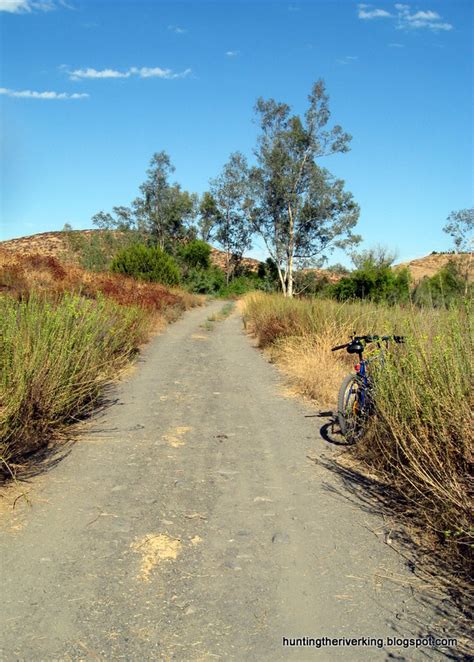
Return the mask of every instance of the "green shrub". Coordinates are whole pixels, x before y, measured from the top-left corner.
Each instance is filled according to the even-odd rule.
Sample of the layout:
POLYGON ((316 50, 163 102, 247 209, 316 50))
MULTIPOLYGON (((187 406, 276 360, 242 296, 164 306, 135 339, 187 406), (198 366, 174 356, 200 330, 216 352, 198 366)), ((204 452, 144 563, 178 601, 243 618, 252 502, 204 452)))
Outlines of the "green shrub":
POLYGON ((217 267, 209 267, 208 269, 194 268, 190 269, 187 273, 184 280, 184 285, 188 291, 198 294, 217 294, 225 285, 225 275, 223 271, 217 267))
POLYGON ((330 288, 329 292, 332 297, 340 301, 345 301, 353 299, 365 299, 377 303, 386 302, 390 304, 408 302, 410 297, 410 277, 407 268, 396 271, 387 265, 372 265, 368 264, 356 270, 349 276, 344 277, 330 288))
POLYGON ((206 242, 199 240, 193 240, 180 247, 178 252, 178 256, 186 267, 191 268, 195 268, 208 269, 210 266, 210 261, 211 247, 206 242))
POLYGON ((175 260, 159 248, 154 246, 148 247, 142 244, 136 244, 120 251, 113 260, 110 267, 113 272, 119 273, 150 282, 158 282, 167 285, 177 285, 180 281, 180 274, 178 266, 175 260))
POLYGON ((326 294, 330 288, 330 281, 328 277, 313 271, 299 271, 294 274, 294 290, 297 294, 301 294, 305 296, 320 296, 326 294))
POLYGON ((228 284, 222 288, 219 294, 222 298, 235 298, 243 295, 249 292, 262 289, 265 290, 265 282, 259 279, 257 275, 248 275, 246 276, 240 276, 235 278, 228 284))

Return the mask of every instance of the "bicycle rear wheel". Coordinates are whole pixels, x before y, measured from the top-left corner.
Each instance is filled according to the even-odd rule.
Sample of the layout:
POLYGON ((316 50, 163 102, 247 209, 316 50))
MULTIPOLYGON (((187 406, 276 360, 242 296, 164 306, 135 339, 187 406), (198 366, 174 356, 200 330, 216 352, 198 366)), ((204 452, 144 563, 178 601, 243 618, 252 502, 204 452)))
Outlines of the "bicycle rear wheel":
POLYGON ((344 436, 349 443, 354 443, 360 439, 364 431, 366 417, 363 405, 362 407, 363 398, 361 398, 362 392, 365 388, 360 378, 354 374, 350 374, 345 377, 340 388, 338 396, 338 420, 342 435, 344 436))

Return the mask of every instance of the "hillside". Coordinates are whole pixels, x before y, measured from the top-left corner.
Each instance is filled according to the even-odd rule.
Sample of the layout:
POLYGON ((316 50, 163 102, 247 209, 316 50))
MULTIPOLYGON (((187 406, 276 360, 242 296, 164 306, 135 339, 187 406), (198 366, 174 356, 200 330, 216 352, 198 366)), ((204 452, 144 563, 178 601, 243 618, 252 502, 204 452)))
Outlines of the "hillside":
MULTIPOLYGON (((62 262, 77 265, 79 264, 80 256, 79 252, 74 250, 73 246, 74 242, 74 238, 89 238, 100 235, 101 230, 79 230, 68 233, 60 231, 41 233, 10 240, 0 242, 0 248, 17 253, 24 256, 28 255, 37 254, 44 256, 57 258, 62 262)), ((212 263, 221 268, 224 268, 226 264, 226 254, 213 246, 211 254, 212 263)), ((257 271, 260 262, 254 258, 243 258, 243 265, 252 271, 257 271)), ((113 235, 120 237, 123 233, 113 231, 113 235)))
MULTIPOLYGON (((80 257, 78 250, 74 250, 74 238, 89 238, 100 235, 100 230, 80 230, 69 233, 59 231, 42 233, 1 242, 0 248, 24 255, 39 254, 43 256, 54 257, 65 263, 79 265, 80 257)), ((446 253, 434 253, 426 256, 397 264, 396 268, 408 267, 414 283, 418 282, 426 276, 431 277, 451 260, 459 261, 466 258, 466 256, 446 253)), ((225 268, 226 262, 226 254, 213 246, 211 256, 212 263, 221 268, 225 268)), ((260 261, 253 258, 245 257, 242 264, 252 271, 257 271, 260 261)), ((323 269, 310 269, 321 276, 326 276, 330 282, 336 282, 339 278, 338 274, 330 273, 323 269)), ((470 280, 474 280, 474 263, 470 270, 470 280)), ((115 237, 119 237, 124 233, 114 232, 115 237)))
MULTIPOLYGON (((426 277, 431 277, 447 264, 450 261, 460 262, 469 258, 467 254, 434 253, 423 257, 414 259, 410 261, 404 262, 396 265, 397 268, 407 267, 411 274, 414 284, 426 277)), ((469 275, 469 280, 474 280, 473 264, 471 263, 469 275)))

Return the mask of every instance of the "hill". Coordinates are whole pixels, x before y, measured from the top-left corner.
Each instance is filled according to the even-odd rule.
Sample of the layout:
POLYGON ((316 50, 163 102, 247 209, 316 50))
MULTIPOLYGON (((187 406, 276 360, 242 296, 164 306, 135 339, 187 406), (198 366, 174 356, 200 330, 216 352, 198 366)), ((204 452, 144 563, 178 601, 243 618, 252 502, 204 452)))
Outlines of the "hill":
MULTIPOLYGON (((36 254, 44 256, 57 258, 64 263, 79 266, 81 258, 80 243, 104 235, 104 231, 91 229, 68 232, 61 231, 41 233, 6 241, 0 242, 0 248, 25 256, 36 254)), ((426 276, 431 277, 451 260, 459 261, 466 258, 466 255, 459 255, 447 253, 433 253, 426 256, 397 264, 396 268, 408 267, 414 283, 418 282, 426 276)), ((225 268, 226 262, 226 254, 213 246, 211 256, 212 263, 221 268, 225 268)), ((331 283, 339 280, 340 276, 323 269, 307 269, 321 277, 326 276, 331 283)), ((260 263, 257 259, 245 257, 242 264, 251 271, 257 271, 260 263)), ((115 246, 110 246, 110 258, 120 246, 120 239, 125 234, 116 231, 111 234, 116 238, 115 246)), ((474 280, 474 263, 470 269, 470 280, 474 280)))
MULTIPOLYGON (((36 254, 57 259, 64 263, 79 266, 81 255, 80 240, 86 240, 106 234, 100 230, 78 230, 69 232, 60 231, 41 233, 0 242, 0 248, 25 256, 36 254)), ((211 259, 212 263, 221 268, 226 266, 226 253, 212 246, 211 259)), ((257 271, 260 262, 253 258, 243 257, 243 265, 251 271, 257 271)), ((119 247, 120 239, 125 234, 116 231, 109 233, 118 241, 115 250, 119 247)), ((114 248, 112 245, 110 257, 114 254, 114 248)))
MULTIPOLYGON (((426 256, 409 261, 397 264, 395 268, 400 268, 407 267, 411 274, 413 282, 417 283, 425 277, 432 277, 450 261, 460 262, 466 260, 469 256, 465 254, 439 253, 433 253, 426 256)), ((471 263, 469 274, 469 279, 474 280, 473 264, 471 263)))

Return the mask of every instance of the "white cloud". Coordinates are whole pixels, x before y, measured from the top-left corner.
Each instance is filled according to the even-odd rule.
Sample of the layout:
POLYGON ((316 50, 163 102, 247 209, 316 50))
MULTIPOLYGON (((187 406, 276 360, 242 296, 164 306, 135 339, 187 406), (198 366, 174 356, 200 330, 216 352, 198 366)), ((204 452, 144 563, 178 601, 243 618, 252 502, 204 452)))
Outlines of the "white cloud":
POLYGON ((368 4, 358 4, 358 18, 366 20, 380 18, 384 18, 397 19, 396 28, 402 30, 407 30, 428 29, 432 31, 448 31, 454 28, 450 23, 443 22, 441 17, 436 11, 430 10, 412 10, 411 5, 400 3, 394 3, 394 13, 389 12, 384 9, 375 8, 368 4))
POLYGON ((412 11, 410 6, 405 4, 397 4, 396 6, 398 13, 398 20, 397 29, 411 30, 422 29, 428 29, 434 31, 448 31, 454 27, 446 22, 442 22, 441 17, 437 12, 431 10, 421 11, 412 11))
POLYGON ((31 11, 30 6, 29 0, 0 0, 0 11, 3 11, 11 13, 19 13, 24 12, 31 11))
POLYGON ((428 11, 419 11, 414 14, 410 15, 408 12, 407 16, 407 20, 411 21, 416 20, 439 20, 440 18, 439 14, 436 12, 430 10, 428 11))
POLYGON ((237 57, 240 53, 240 51, 236 50, 230 50, 226 52, 225 55, 229 57, 237 57))
POLYGON ((191 73, 191 69, 187 69, 181 72, 174 72, 170 69, 164 69, 160 67, 132 67, 124 71, 112 69, 107 69, 99 70, 92 68, 80 69, 68 71, 70 79, 76 81, 86 79, 92 79, 129 78, 132 76, 136 76, 140 78, 158 78, 171 80, 186 77, 191 73))
POLYGON ((56 9, 60 6, 68 9, 72 9, 74 8, 65 1, 67 0, 0 0, 0 12, 2 11, 10 13, 30 13, 36 11, 51 11, 56 9))
POLYGON ((60 93, 51 91, 37 92, 38 91, 25 90, 19 91, 6 88, 0 88, 0 95, 16 98, 36 99, 55 100, 63 100, 88 98, 90 94, 82 93, 75 93, 71 94, 62 92, 60 93))
POLYGON ((71 80, 92 79, 115 78, 128 78, 131 74, 130 70, 126 72, 122 72, 115 70, 111 69, 97 70, 93 68, 88 68, 86 69, 80 69, 74 70, 69 72, 69 76, 71 80))
POLYGON ((176 73, 169 69, 163 69, 159 67, 154 67, 150 68, 148 67, 136 68, 134 67, 130 69, 130 73, 138 75, 141 78, 150 78, 155 77, 165 79, 172 79, 183 78, 187 76, 191 73, 191 69, 187 69, 182 72, 176 73))
POLYGON ((361 19, 368 20, 378 18, 389 18, 393 16, 385 10, 381 9, 371 9, 370 5, 364 4, 358 4, 358 17, 361 19))

